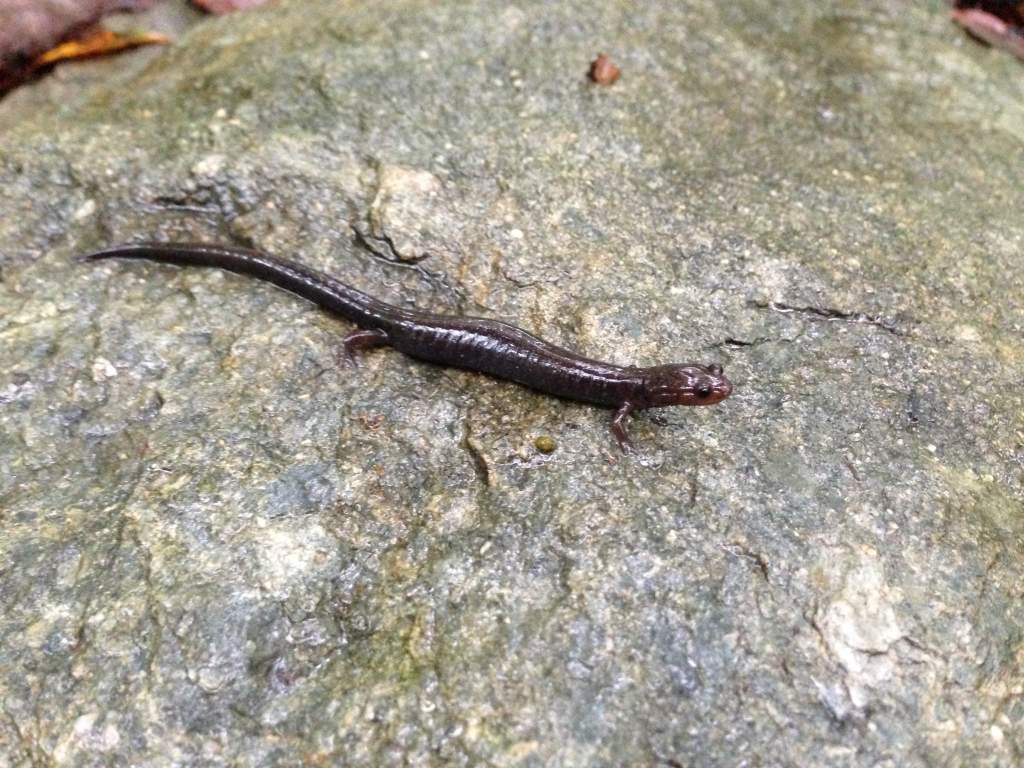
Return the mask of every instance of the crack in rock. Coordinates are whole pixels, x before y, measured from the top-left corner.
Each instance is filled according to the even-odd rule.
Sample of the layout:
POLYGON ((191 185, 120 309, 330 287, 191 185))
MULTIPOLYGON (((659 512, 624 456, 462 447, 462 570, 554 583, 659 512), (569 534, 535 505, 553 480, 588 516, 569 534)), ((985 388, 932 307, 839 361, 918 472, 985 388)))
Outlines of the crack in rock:
POLYGON ((899 336, 906 335, 894 319, 878 315, 872 315, 858 311, 846 311, 830 307, 820 307, 812 305, 798 306, 782 302, 770 301, 750 301, 747 305, 760 309, 764 309, 786 314, 798 314, 806 317, 811 320, 824 321, 838 321, 859 324, 872 325, 895 335, 899 336))

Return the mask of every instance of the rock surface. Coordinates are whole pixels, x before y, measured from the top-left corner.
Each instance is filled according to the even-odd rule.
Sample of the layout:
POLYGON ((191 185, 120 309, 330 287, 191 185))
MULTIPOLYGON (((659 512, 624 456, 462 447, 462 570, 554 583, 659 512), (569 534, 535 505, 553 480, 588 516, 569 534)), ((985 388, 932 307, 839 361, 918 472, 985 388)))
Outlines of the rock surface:
POLYGON ((129 80, 20 119, 0 140, 0 762, 13 765, 1012 766, 1024 759, 1024 219, 1024 87, 1018 62, 965 40, 937 4, 764 2, 306 2, 201 23, 129 80), (140 264, 77 265, 73 255, 108 243, 155 237, 244 243, 307 261, 392 302, 508 319, 558 342, 626 364, 691 359, 723 362, 737 393, 717 408, 669 410, 634 420, 638 455, 623 459, 613 450, 606 411, 376 351, 356 370, 339 362, 339 339, 350 327, 275 289, 234 275, 140 264), (587 83, 587 64, 604 50, 623 70, 611 88, 587 83))

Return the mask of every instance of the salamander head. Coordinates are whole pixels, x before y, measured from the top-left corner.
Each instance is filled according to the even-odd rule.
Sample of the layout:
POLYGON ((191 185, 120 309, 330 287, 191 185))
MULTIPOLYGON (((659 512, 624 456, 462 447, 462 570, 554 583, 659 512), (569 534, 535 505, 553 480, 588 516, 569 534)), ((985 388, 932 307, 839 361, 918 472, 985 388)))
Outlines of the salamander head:
POLYGON ((644 370, 643 383, 644 397, 647 403, 645 407, 657 407, 675 405, 711 405, 726 399, 732 393, 732 384, 725 376, 720 365, 714 364, 706 366, 696 365, 674 364, 651 367, 644 370))

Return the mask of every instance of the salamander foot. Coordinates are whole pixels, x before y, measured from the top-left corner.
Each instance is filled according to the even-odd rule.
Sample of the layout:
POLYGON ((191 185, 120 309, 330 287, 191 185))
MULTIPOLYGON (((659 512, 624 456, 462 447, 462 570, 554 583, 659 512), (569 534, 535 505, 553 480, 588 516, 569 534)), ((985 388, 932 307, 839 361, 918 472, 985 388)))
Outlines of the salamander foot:
POLYGON ((370 330, 360 329, 349 334, 344 338, 343 343, 344 352, 350 363, 358 367, 359 363, 356 353, 360 351, 388 344, 388 336, 383 330, 370 330))
POLYGON ((629 453, 633 449, 633 445, 628 435, 626 427, 626 422, 628 418, 635 409, 634 403, 626 402, 619 407, 615 413, 612 421, 611 430, 619 445, 623 453, 629 453))

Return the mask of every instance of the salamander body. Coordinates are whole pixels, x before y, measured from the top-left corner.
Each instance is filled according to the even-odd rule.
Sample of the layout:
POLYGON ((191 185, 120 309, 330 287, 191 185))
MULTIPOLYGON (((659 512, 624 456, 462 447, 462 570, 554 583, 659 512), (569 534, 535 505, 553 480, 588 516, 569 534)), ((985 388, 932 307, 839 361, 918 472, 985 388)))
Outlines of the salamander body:
POLYGON ((314 269, 254 250, 207 244, 185 243, 139 243, 116 246, 86 255, 84 259, 131 258, 181 265, 215 267, 268 281, 356 324, 359 328, 344 339, 345 350, 352 359, 358 350, 386 345, 420 360, 477 371, 513 381, 551 395, 616 408, 611 430, 624 452, 630 445, 625 423, 632 412, 649 408, 676 405, 712 405, 730 396, 733 387, 719 365, 673 364, 648 367, 620 366, 588 358, 547 342, 515 326, 490 319, 444 315, 392 306, 314 269))

